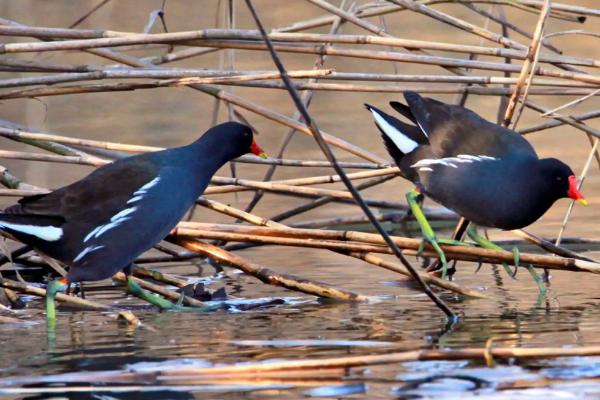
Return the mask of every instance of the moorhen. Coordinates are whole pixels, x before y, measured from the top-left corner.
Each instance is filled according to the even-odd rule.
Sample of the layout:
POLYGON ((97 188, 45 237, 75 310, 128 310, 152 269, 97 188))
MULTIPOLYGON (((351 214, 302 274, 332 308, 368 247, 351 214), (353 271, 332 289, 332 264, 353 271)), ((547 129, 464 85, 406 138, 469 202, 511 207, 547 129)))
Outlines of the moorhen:
POLYGON ((99 168, 83 179, 49 193, 26 197, 0 214, 0 229, 40 252, 69 266, 67 277, 48 283, 46 300, 48 321, 54 323, 54 296, 72 282, 103 280, 122 270, 126 273, 128 289, 145 300, 162 307, 166 307, 163 300, 144 291, 131 278, 133 260, 165 237, 204 191, 213 175, 227 162, 246 153, 252 153, 265 158, 265 154, 254 140, 252 131, 248 126, 234 122, 226 122, 211 128, 196 141, 186 146, 137 155, 118 160, 99 168))
MULTIPOLYGON (((371 112, 389 153, 399 168, 402 176, 415 184, 417 188, 407 194, 408 202, 421 227, 425 241, 429 242, 439 255, 445 271, 446 260, 433 231, 424 216, 417 202, 422 193, 477 225, 509 230, 525 227, 538 219, 560 198, 571 198, 583 204, 588 204, 577 188, 576 177, 569 166, 555 158, 539 158, 530 143, 514 131, 489 122, 465 107, 447 104, 430 98, 425 98, 414 92, 405 91, 404 95, 407 105, 396 102, 390 102, 391 107, 413 123, 406 123, 366 103, 366 108, 371 112)), ((488 245, 478 236, 471 234, 479 245, 488 245)))

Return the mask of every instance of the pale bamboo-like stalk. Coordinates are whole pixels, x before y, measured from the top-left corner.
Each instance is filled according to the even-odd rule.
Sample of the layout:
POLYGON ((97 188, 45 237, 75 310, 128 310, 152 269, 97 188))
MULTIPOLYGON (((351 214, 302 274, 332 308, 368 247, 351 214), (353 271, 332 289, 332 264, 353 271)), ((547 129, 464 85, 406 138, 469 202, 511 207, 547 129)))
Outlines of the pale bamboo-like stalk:
POLYGON ((268 284, 283 287, 287 289, 297 291, 316 296, 325 298, 348 301, 368 301, 369 297, 346 290, 336 288, 323 282, 318 282, 288 274, 281 274, 247 260, 241 257, 216 246, 193 240, 178 238, 173 242, 180 246, 192 251, 205 255, 219 262, 227 264, 244 272, 268 284))
POLYGON ((531 43, 528 50, 528 55, 523 64, 522 69, 519 75, 518 81, 510 98, 505 114, 503 124, 506 128, 510 125, 516 108, 523 89, 525 90, 522 100, 523 104, 512 126, 516 126, 524 108, 524 104, 530 89, 531 83, 538 61, 539 52, 541 47, 540 43, 543 37, 544 27, 551 9, 551 0, 545 0, 544 5, 541 11, 531 43))
MULTIPOLYGON (((306 125, 266 108, 249 101, 234 94, 212 86, 203 84, 190 84, 189 87, 200 91, 219 99, 246 109, 267 118, 293 128, 307 135, 313 135, 306 125)), ((99 48, 87 49, 87 51, 93 54, 119 62, 132 67, 139 68, 155 67, 154 65, 134 57, 115 52, 111 50, 99 48)), ((381 163, 385 163, 385 160, 350 143, 335 136, 321 132, 327 142, 333 145, 367 160, 381 163)), ((19 26, 24 27, 25 25, 19 24, 12 21, 0 17, 0 22, 4 22, 7 25, 19 26)))
MULTIPOLYGON (((528 68, 532 69, 526 73, 525 84, 525 91, 523 94, 521 101, 521 106, 513 123, 513 129, 517 126, 525 108, 526 101, 531 89, 535 72, 540 61, 539 60, 540 52, 542 48, 541 44, 544 36, 544 27, 549 16, 552 5, 552 0, 545 0, 544 6, 541 11, 538 23, 533 34, 533 38, 529 46, 531 54, 531 66, 528 68)), ((515 92, 513 96, 516 94, 518 97, 519 86, 522 82, 518 82, 515 86, 515 92)), ((529 60, 529 56, 523 65, 524 69, 529 60)), ((519 76, 520 81, 521 76, 519 76)), ((510 108, 510 105, 507 110, 510 108)))
MULTIPOLYGON (((88 309, 104 311, 110 309, 110 307, 97 302, 66 295, 61 293, 57 293, 56 300, 61 303, 67 304, 74 307, 88 309)), ((35 286, 28 285, 24 283, 11 280, 0 277, 0 286, 22 293, 28 294, 40 297, 46 297, 46 290, 35 286)))
MULTIPOLYGON (((158 79, 163 79, 164 84, 169 84, 175 86, 196 83, 231 83, 256 80, 280 79, 280 73, 272 71, 234 71, 187 69, 148 69, 140 70, 107 68, 84 73, 62 73, 62 74, 0 80, 0 88, 5 88, 36 85, 54 85, 60 83, 94 80, 111 79, 133 79, 137 78, 158 79)), ((290 71, 291 75, 297 78, 323 77, 331 73, 331 69, 321 69, 317 70, 306 70, 290 71)))
MULTIPOLYGON (((30 132, 3 126, 0 126, 0 136, 22 140, 47 142, 50 141, 55 143, 87 147, 130 153, 140 153, 163 150, 164 148, 152 146, 138 145, 77 138, 54 134, 35 132, 30 132)), ((251 155, 244 155, 232 161, 246 163, 287 166, 302 167, 329 167, 332 165, 327 161, 294 160, 284 159, 264 159, 251 155)), ((342 162, 343 168, 370 169, 386 168, 388 164, 379 164, 364 162, 342 162)), ((89 165, 96 163, 101 164, 96 160, 89 165)), ((4 123, 0 120, 0 124, 4 123)))
MULTIPOLYGON (((307 90, 386 93, 400 93, 409 90, 425 94, 468 94, 498 96, 504 96, 511 93, 510 89, 503 87, 475 87, 471 86, 455 87, 422 86, 404 87, 385 85, 351 84, 319 82, 296 82, 294 85, 297 90, 307 90)), ((88 93, 96 93, 154 89, 160 87, 172 86, 159 80, 152 82, 118 83, 84 84, 46 87, 26 89, 20 89, 0 94, 0 99, 36 98, 50 96, 59 96, 88 93)), ((562 88, 560 86, 556 88, 537 87, 529 90, 530 95, 559 96, 587 96, 595 92, 594 87, 586 88, 577 88, 578 85, 572 85, 573 88, 562 88)), ((286 89, 280 82, 256 81, 254 82, 235 82, 236 86, 276 89, 286 89)), ((354 152, 360 152, 342 141, 338 147, 346 146, 354 152)), ((382 163, 381 158, 378 162, 382 163)), ((231 85, 227 83, 222 85, 231 85)), ((283 121, 278 119, 277 122, 283 121)))
MULTIPOLYGON (((283 227, 267 227, 253 226, 196 223, 192 222, 183 222, 172 232, 176 235, 236 241, 254 241, 266 243, 312 247, 336 250, 359 251, 371 251, 383 253, 390 253, 383 239, 377 234, 349 231, 344 231, 317 229, 302 229, 283 227), (351 242, 361 242, 356 244, 351 242)), ((534 254, 522 253, 520 257, 520 265, 531 264, 535 266, 560 269, 572 271, 600 273, 600 264, 582 260, 534 254)), ((443 249, 449 259, 455 258, 469 261, 504 262, 514 265, 514 253, 507 251, 499 251, 467 246, 454 246, 442 245, 443 249)), ((394 236, 391 239, 401 248, 416 251, 421 244, 421 240, 394 236)))

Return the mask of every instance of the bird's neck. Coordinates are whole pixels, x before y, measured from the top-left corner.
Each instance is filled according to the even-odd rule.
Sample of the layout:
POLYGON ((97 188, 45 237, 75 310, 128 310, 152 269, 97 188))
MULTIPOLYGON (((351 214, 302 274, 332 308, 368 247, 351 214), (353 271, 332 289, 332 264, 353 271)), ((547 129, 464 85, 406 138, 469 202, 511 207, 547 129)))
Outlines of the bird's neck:
POLYGON ((189 162, 193 165, 200 175, 211 177, 225 164, 236 156, 235 154, 231 154, 231 150, 223 143, 215 141, 205 141, 199 140, 186 146, 185 156, 189 158, 189 162))

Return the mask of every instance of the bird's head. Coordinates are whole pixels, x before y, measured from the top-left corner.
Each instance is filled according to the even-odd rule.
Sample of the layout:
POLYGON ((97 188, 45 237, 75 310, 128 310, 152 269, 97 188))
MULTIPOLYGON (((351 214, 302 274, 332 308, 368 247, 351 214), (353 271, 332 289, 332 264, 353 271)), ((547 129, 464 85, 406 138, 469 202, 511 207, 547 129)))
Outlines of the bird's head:
POLYGON ((556 194, 557 198, 570 198, 586 206, 588 203, 581 193, 578 188, 577 179, 571 168, 560 160, 553 158, 541 159, 542 172, 545 178, 545 182, 552 187, 552 192, 556 194))
POLYGON ((227 147, 229 150, 226 155, 228 160, 239 157, 244 154, 251 153, 262 158, 269 158, 263 150, 257 143, 254 137, 253 130, 247 125, 236 122, 226 122, 215 126, 205 133, 205 140, 211 142, 216 147, 222 148, 224 143, 230 143, 227 147))

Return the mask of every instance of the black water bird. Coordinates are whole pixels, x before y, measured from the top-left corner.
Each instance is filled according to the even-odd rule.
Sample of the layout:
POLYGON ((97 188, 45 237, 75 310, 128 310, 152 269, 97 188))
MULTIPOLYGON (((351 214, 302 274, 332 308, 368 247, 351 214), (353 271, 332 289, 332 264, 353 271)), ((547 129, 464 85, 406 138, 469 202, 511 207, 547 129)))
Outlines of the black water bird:
MULTIPOLYGON (((413 123, 406 123, 370 105, 365 105, 372 114, 389 153, 400 169, 402 176, 416 185, 416 191, 407 195, 411 209, 422 216, 415 199, 420 192, 478 225, 509 230, 525 227, 540 218, 559 198, 570 198, 587 205, 578 189, 575 175, 569 166, 555 158, 539 158, 531 144, 516 132, 489 122, 465 107, 447 104, 406 90, 403 95, 408 105, 390 101, 391 107, 413 123)), ((425 237, 443 257, 432 231, 424 217, 418 219, 425 237)))
POLYGON ((0 214, 0 229, 45 255, 57 260, 68 266, 67 276, 48 285, 47 303, 49 318, 54 318, 54 297, 57 291, 74 282, 103 280, 122 270, 128 275, 128 286, 132 292, 153 303, 156 297, 142 291, 130 277, 133 260, 165 237, 204 191, 213 175, 227 162, 246 153, 267 157, 254 140, 252 130, 244 124, 229 122, 212 127, 196 141, 186 146, 132 156, 111 163, 99 168, 83 179, 49 193, 26 197, 0 214))

